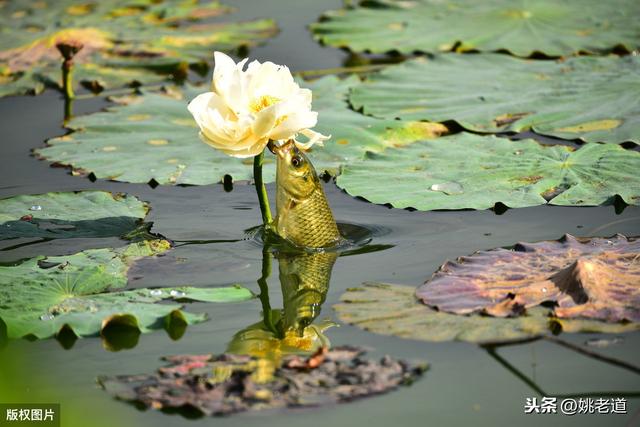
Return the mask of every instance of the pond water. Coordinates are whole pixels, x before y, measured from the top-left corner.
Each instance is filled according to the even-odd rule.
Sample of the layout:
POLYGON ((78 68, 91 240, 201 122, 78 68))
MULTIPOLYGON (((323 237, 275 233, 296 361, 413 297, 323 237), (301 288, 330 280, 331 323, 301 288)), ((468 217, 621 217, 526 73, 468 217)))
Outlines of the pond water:
MULTIPOLYGON (((222 353, 233 335, 261 318, 260 300, 255 300, 229 305, 193 303, 190 311, 207 311, 210 321, 189 327, 182 338, 174 342, 163 331, 142 335, 134 348, 113 353, 103 349, 99 338, 79 339, 67 351, 55 340, 11 342, 7 351, 17 357, 13 363, 30 373, 15 386, 15 393, 31 401, 62 402, 63 416, 91 417, 97 425, 174 426, 183 425, 306 426, 477 425, 633 425, 640 423, 640 377, 632 372, 543 340, 501 348, 498 359, 479 346, 466 343, 428 343, 376 335, 345 324, 326 332, 333 345, 353 344, 369 348, 372 358, 388 354, 397 358, 429 361, 431 368, 419 382, 386 395, 326 408, 244 414, 222 419, 186 419, 180 415, 141 410, 113 399, 96 386, 96 376, 149 372, 162 364, 160 356, 183 353, 222 353), (601 416, 523 415, 524 398, 538 396, 531 383, 549 395, 627 396, 627 415, 601 416)), ((178 247, 161 257, 140 262, 130 271, 130 287, 242 284, 257 293, 263 252, 244 232, 258 223, 260 215, 253 187, 237 183, 229 193, 220 185, 197 187, 152 187, 72 177, 65 168, 55 168, 28 155, 31 149, 41 146, 45 138, 65 133, 61 126, 63 103, 59 94, 49 91, 39 96, 0 99, 0 119, 3 138, 1 148, 0 197, 56 191, 95 189, 126 192, 151 203, 152 230, 178 242, 178 247)), ((443 261, 483 249, 510 245, 517 241, 534 241, 559 238, 566 232, 577 236, 640 235, 640 208, 630 206, 617 214, 613 207, 572 208, 547 206, 510 210, 499 216, 492 211, 412 212, 375 205, 350 197, 330 182, 324 186, 337 220, 380 230, 369 244, 389 246, 384 250, 339 257, 334 266, 329 290, 319 318, 335 317, 331 307, 345 290, 368 280, 419 286, 443 261)), ((305 0, 292 3, 285 0, 237 1, 237 19, 274 16, 282 30, 279 36, 251 52, 252 57, 289 65, 294 70, 337 67, 347 58, 347 53, 317 45, 304 28, 323 11, 341 6, 340 0, 305 0)), ((0 251, 0 262, 10 262, 40 254, 63 254, 91 248, 125 244, 117 239, 68 239, 0 251)), ((622 334, 622 342, 596 350, 602 354, 636 364, 640 353, 640 333, 622 334)), ((268 281, 272 307, 283 307, 276 267, 268 281)), ((76 115, 99 110, 108 104, 100 98, 75 102, 76 115)), ((563 334, 562 339, 577 344, 603 336, 595 334, 563 334)))

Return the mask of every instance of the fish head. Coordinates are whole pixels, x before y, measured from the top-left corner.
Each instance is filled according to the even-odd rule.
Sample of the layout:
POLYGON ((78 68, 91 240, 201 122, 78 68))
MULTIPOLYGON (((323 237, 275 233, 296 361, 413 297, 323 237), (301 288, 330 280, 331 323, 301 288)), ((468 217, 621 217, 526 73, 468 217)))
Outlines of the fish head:
POLYGON ((312 194, 320 185, 315 169, 303 151, 296 147, 292 139, 281 145, 275 146, 272 149, 277 158, 277 186, 279 191, 284 191, 294 198, 299 199, 303 198, 312 194))

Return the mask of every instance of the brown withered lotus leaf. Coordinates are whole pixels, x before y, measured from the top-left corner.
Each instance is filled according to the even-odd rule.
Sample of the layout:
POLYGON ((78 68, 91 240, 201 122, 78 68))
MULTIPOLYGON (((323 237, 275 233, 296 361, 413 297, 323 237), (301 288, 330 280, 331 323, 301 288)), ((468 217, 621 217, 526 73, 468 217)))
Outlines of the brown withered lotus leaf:
POLYGON ((228 354, 218 355, 186 355, 166 357, 169 365, 158 369, 157 373, 99 378, 99 382, 105 390, 119 399, 142 404, 155 409, 170 410, 195 410, 204 415, 225 415, 250 410, 322 405, 350 401, 354 399, 387 392, 410 383, 421 375, 426 368, 422 366, 413 366, 386 356, 378 362, 363 359, 364 350, 351 347, 339 347, 331 350, 325 349, 308 358, 293 356, 285 357, 281 366, 277 369, 264 359, 257 359, 250 356, 228 354))
POLYGON ((609 238, 580 239, 568 234, 556 241, 544 241, 536 243, 518 243, 511 249, 500 248, 478 252, 470 256, 458 258, 455 262, 447 262, 423 285, 417 289, 416 294, 424 303, 441 311, 458 314, 482 313, 498 317, 517 316, 529 308, 545 303, 552 304, 555 318, 580 318, 595 319, 610 322, 640 322, 640 240, 619 235, 609 238))

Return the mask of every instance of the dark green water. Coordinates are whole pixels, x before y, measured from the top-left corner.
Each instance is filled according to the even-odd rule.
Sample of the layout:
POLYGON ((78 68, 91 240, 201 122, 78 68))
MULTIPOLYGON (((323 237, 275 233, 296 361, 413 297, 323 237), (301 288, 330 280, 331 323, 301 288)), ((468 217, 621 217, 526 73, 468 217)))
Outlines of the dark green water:
MULTIPOLYGON (((154 411, 140 411, 130 405, 113 400, 95 385, 96 376, 149 372, 161 364, 158 357, 169 354, 223 352, 234 333, 259 320, 261 307, 258 299, 234 305, 192 304, 191 311, 207 311, 210 321, 190 327, 182 339, 173 342, 163 331, 141 336, 136 348, 113 353, 104 350, 99 339, 79 339, 70 350, 64 350, 56 340, 11 342, 9 350, 20 355, 21 364, 33 371, 14 391, 38 401, 63 401, 63 408, 96 424, 107 419, 106 425, 167 426, 197 425, 292 426, 332 426, 497 425, 639 425, 640 398, 628 398, 628 415, 523 415, 524 398, 538 396, 534 390, 480 347, 465 343, 425 343, 375 335, 347 325, 327 331, 333 344, 356 344, 370 348, 372 358, 387 354, 400 358, 428 360, 432 367, 420 382, 391 394, 327 408, 248 414, 225 418, 191 420, 154 411)), ((69 176, 68 171, 30 157, 30 149, 40 146, 46 138, 61 134, 62 101, 57 93, 48 92, 38 97, 7 98, 0 100, 2 139, 0 146, 0 197, 54 191, 97 189, 127 192, 151 203, 153 230, 175 240, 239 240, 235 242, 180 246, 159 259, 143 261, 130 271, 131 286, 212 285, 239 283, 257 292, 256 279, 260 276, 261 248, 244 239, 244 230, 258 224, 259 214, 253 187, 239 184, 229 193, 219 185, 203 187, 156 187, 99 181, 69 176)), ((640 208, 629 207, 617 215, 612 207, 582 208, 541 207, 511 210, 499 216, 490 211, 418 212, 390 209, 353 199, 328 182, 325 187, 337 220, 388 230, 371 243, 394 245, 383 251, 339 258, 334 266, 331 285, 320 317, 333 316, 331 308, 345 289, 370 280, 419 286, 447 258, 520 241, 555 239, 568 232, 578 236, 623 234, 640 235, 640 208)), ((640 392, 639 375, 546 342, 540 341, 501 349, 498 354, 549 394, 613 393, 620 395, 640 392)), ((328 68, 341 65, 347 55, 341 51, 317 46, 304 28, 322 11, 340 6, 339 0, 289 2, 285 0, 233 1, 240 11, 234 18, 275 17, 282 30, 279 36, 251 52, 252 57, 287 64, 294 70, 328 68)), ((74 239, 34 245, 0 253, 0 262, 38 255, 72 253, 86 248, 125 244, 116 240, 74 239)), ((622 335, 623 343, 595 351, 633 363, 639 363, 640 333, 622 335)), ((76 114, 96 111, 108 104, 98 98, 75 103, 76 114)), ((277 273, 269 279, 272 307, 283 305, 277 273)), ((564 335, 563 339, 580 345, 597 334, 564 335)))

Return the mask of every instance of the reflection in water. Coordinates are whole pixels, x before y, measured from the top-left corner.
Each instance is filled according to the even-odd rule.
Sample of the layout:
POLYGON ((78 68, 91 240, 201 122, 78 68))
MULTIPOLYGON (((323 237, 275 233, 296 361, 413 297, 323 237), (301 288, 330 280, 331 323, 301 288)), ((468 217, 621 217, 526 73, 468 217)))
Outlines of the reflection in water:
POLYGON ((283 355, 312 353, 321 347, 328 346, 329 342, 323 331, 336 324, 329 321, 314 322, 319 315, 329 287, 331 273, 338 254, 334 252, 292 253, 279 253, 275 255, 279 265, 279 276, 283 298, 283 309, 272 309, 270 304, 267 279, 271 273, 271 253, 267 247, 263 252, 262 275, 258 282, 261 290, 260 299, 262 303, 263 320, 236 333, 229 344, 227 351, 232 353, 245 354, 267 359, 277 364, 283 355))
POLYGON ((320 313, 321 306, 325 299, 329 286, 331 274, 337 255, 334 251, 333 252, 315 253, 278 256, 279 268, 279 274, 284 304, 283 331, 295 331, 298 336, 302 336, 304 329, 312 323, 320 313))
POLYGON ((633 398, 640 397, 640 391, 601 391, 583 392, 563 394, 549 393, 545 391, 536 383, 535 378, 528 377, 504 358, 498 354, 497 350, 502 347, 527 344, 540 340, 544 340, 556 344, 585 356, 640 375, 640 368, 630 363, 608 356, 594 352, 582 347, 552 336, 539 336, 510 342, 480 345, 486 350, 488 355, 516 377, 523 382, 541 397, 555 397, 559 399, 570 398, 602 398, 606 397, 619 398, 623 397, 628 398, 633 398))

